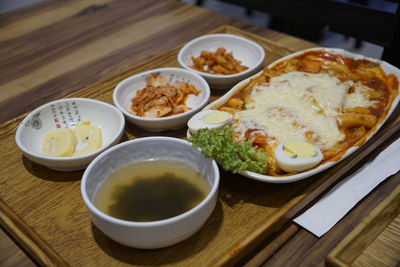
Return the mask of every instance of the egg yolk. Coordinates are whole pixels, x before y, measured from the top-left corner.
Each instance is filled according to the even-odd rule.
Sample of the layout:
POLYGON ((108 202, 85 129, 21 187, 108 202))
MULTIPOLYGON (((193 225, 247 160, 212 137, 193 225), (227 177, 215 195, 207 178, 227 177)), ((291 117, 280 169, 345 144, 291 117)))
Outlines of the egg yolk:
POLYGON ((210 113, 204 116, 202 120, 206 123, 213 124, 220 124, 225 122, 225 121, 229 120, 229 114, 225 112, 212 112, 214 113, 210 113))
POLYGON ((293 158, 302 157, 300 158, 314 157, 318 154, 314 146, 306 142, 290 141, 283 146, 283 151, 289 156, 293 158))

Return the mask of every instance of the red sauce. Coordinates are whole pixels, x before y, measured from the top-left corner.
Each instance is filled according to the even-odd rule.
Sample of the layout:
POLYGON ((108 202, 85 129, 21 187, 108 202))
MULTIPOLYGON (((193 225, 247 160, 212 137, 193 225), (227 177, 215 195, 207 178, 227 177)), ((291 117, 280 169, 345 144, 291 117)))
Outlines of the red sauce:
MULTIPOLYGON (((334 156, 330 158, 325 158, 320 164, 330 161, 334 161, 339 160, 350 146, 359 146, 364 143, 366 139, 386 117, 394 98, 398 95, 399 91, 398 87, 399 83, 396 77, 392 74, 388 75, 384 73, 379 64, 368 60, 357 60, 353 58, 347 58, 342 55, 329 53, 325 50, 316 50, 307 52, 297 56, 278 63, 271 68, 265 68, 263 72, 268 77, 274 77, 287 72, 296 71, 300 71, 312 73, 326 73, 337 76, 343 82, 350 80, 356 82, 360 82, 374 91, 374 97, 370 99, 376 102, 375 106, 368 107, 370 114, 375 115, 378 119, 376 125, 371 128, 366 128, 363 132, 359 127, 353 128, 342 128, 341 130, 346 136, 344 140, 338 143, 343 145, 342 149, 336 151, 334 156), (361 137, 357 135, 360 131, 364 134, 361 137)), ((239 98, 242 100, 246 100, 246 94, 243 89, 247 86, 245 85, 230 98, 239 98)), ((247 138, 253 132, 259 129, 249 129, 245 134, 247 138)), ((229 106, 227 100, 222 106, 229 106)))

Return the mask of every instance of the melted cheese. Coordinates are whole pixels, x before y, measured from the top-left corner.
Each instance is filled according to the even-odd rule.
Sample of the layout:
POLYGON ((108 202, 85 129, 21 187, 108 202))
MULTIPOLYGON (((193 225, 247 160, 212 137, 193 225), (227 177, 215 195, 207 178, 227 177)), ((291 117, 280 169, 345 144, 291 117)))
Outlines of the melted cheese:
POLYGON ((284 74, 272 79, 271 86, 274 88, 273 93, 280 94, 282 89, 285 91, 286 96, 293 101, 299 100, 312 106, 315 111, 319 111, 322 110, 327 116, 336 116, 342 109, 344 100, 349 87, 349 85, 341 83, 339 79, 335 77, 332 77, 325 73, 315 74, 300 72, 297 71, 284 74), (285 83, 284 89, 280 85, 279 83, 285 83))
POLYGON ((345 100, 344 107, 344 108, 365 107, 370 107, 375 105, 379 101, 369 100, 368 96, 368 92, 374 90, 364 85, 360 82, 352 83, 354 82, 348 82, 348 84, 353 86, 354 90, 347 95, 345 100))
POLYGON ((240 111, 235 113, 233 126, 243 139, 247 129, 258 129, 263 130, 269 144, 279 143, 291 138, 295 138, 301 140, 313 143, 322 149, 329 149, 338 142, 344 139, 345 135, 339 130, 337 119, 337 115, 342 114, 344 107, 359 106, 368 106, 372 104, 365 97, 361 89, 353 90, 352 96, 348 99, 348 89, 354 84, 347 82, 342 82, 336 77, 323 73, 314 74, 295 71, 283 74, 279 76, 272 78, 268 84, 257 86, 254 87, 246 102, 246 110, 240 111))

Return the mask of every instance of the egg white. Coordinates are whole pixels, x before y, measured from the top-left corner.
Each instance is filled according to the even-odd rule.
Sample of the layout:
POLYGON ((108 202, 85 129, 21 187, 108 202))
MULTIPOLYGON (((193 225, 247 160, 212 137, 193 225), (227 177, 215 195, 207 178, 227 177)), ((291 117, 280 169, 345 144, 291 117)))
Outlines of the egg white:
MULTIPOLYGON (((276 162, 279 168, 286 172, 299 172, 307 170, 312 168, 319 164, 323 158, 322 152, 319 148, 312 144, 315 149, 316 149, 317 153, 314 157, 299 157, 293 158, 284 152, 283 148, 286 143, 293 140, 289 140, 280 143, 274 150, 275 158, 276 162)), ((302 140, 298 142, 303 142, 302 140)), ((299 140, 294 140, 297 141, 299 140)))
POLYGON ((200 112, 196 114, 188 121, 187 125, 189 129, 190 132, 193 133, 203 128, 213 129, 214 128, 222 128, 229 124, 230 123, 232 119, 232 115, 228 113, 227 114, 229 115, 229 119, 223 122, 218 124, 214 124, 208 123, 203 121, 203 118, 207 115, 211 113, 215 113, 222 112, 224 111, 212 110, 206 110, 200 112))

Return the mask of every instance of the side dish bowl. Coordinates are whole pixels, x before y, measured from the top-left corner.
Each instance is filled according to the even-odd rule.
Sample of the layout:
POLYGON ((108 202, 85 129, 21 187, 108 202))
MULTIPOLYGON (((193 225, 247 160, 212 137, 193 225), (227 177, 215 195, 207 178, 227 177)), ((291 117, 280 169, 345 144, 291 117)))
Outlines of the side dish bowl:
POLYGON ((93 223, 105 234, 115 241, 130 247, 150 249, 151 248, 159 248, 169 246, 179 242, 187 238, 196 232, 206 221, 211 214, 216 204, 219 181, 219 172, 218 167, 214 160, 205 159, 200 150, 200 149, 192 147, 190 143, 181 139, 166 137, 147 137, 128 141, 115 146, 104 152, 93 161, 84 172, 81 185, 81 192, 84 202, 88 209, 93 223), (154 159, 159 159, 176 160, 191 166, 198 170, 207 177, 210 186, 210 190, 206 197, 195 207, 179 215, 166 219, 147 222, 137 222, 118 219, 108 215, 99 210, 93 203, 96 192, 101 184, 108 178, 110 173, 129 163, 154 159))
POLYGON ((55 170, 64 171, 70 171, 83 169, 98 155, 106 149, 119 142, 123 134, 125 123, 123 115, 116 107, 105 102, 83 98, 68 98, 51 102, 39 107, 26 116, 17 129, 15 137, 17 145, 26 157, 39 164, 55 170), (44 156, 42 150, 43 135, 47 132, 56 129, 71 128, 77 124, 88 119, 92 124, 101 128, 102 134, 102 147, 99 149, 88 154, 77 156, 64 157, 44 156))
MULTIPOLYGON (((351 146, 339 160, 335 161, 329 161, 322 164, 315 168, 306 171, 291 175, 277 177, 273 176, 265 175, 249 171, 242 171, 240 174, 249 178, 264 182, 275 183, 286 183, 298 181, 319 173, 327 169, 346 158, 359 148, 359 146, 351 146)), ((309 51, 323 50, 327 52, 345 56, 343 57, 353 58, 357 60, 366 59, 380 65, 383 71, 387 74, 394 74, 400 81, 400 70, 394 66, 384 61, 367 57, 362 55, 352 53, 342 49, 316 47, 318 48, 312 48, 297 52, 282 58, 270 64, 268 67, 273 67, 281 62, 309 51)), ((206 106, 203 110, 217 109, 232 96, 238 93, 238 91, 248 83, 251 79, 261 75, 263 72, 259 72, 235 85, 235 86, 220 98, 206 106)), ((372 130, 363 142, 364 145, 380 128, 393 112, 398 105, 400 100, 400 88, 398 88, 399 91, 397 96, 392 103, 387 109, 384 116, 372 130)), ((187 135, 190 136, 189 130, 187 135)))
POLYGON ((178 68, 159 68, 137 74, 127 78, 119 83, 116 87, 113 93, 113 99, 114 103, 122 112, 125 116, 127 120, 145 130, 153 132, 160 132, 166 130, 172 130, 181 128, 185 126, 190 117, 196 113, 206 105, 210 96, 210 88, 206 81, 200 76, 190 71, 178 68), (137 91, 146 87, 147 78, 152 74, 158 74, 166 78, 167 82, 171 84, 175 82, 186 82, 195 86, 200 92, 198 96, 191 94, 188 96, 185 102, 186 106, 190 108, 190 110, 180 114, 157 118, 148 118, 135 115, 130 111, 132 103, 131 99, 136 96, 137 91))
POLYGON ((202 36, 192 40, 182 47, 178 54, 178 61, 181 66, 186 69, 194 72, 205 78, 210 85, 212 89, 228 89, 240 81, 248 77, 256 72, 261 68, 265 58, 265 51, 260 45, 255 42, 239 36, 230 34, 210 34, 208 35, 202 36), (193 69, 189 66, 193 66, 192 57, 198 57, 203 50, 215 52, 220 47, 225 48, 227 53, 232 52, 234 59, 241 61, 242 66, 243 65, 249 68, 245 71, 234 74, 224 75, 220 75, 202 72, 193 69))

